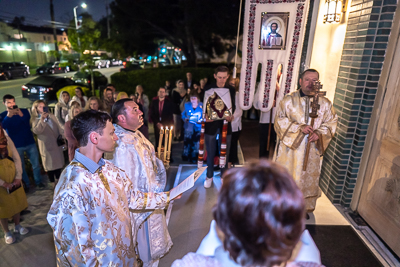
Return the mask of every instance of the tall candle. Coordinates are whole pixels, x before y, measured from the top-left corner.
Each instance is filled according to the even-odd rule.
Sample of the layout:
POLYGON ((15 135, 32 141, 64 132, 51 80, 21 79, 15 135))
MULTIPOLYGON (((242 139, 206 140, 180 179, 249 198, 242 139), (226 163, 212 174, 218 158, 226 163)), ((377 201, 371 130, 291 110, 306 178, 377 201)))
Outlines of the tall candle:
POLYGON ((168 143, 168 132, 169 134, 168 129, 168 127, 166 127, 165 134, 164 149, 164 163, 166 162, 166 158, 168 143))
POLYGON ((168 152, 171 152, 172 136, 173 134, 173 126, 171 126, 169 139, 168 148, 168 152))
POLYGON ((162 144, 163 134, 164 132, 163 127, 161 127, 159 139, 158 150, 158 158, 162 157, 161 156, 161 150, 162 144))

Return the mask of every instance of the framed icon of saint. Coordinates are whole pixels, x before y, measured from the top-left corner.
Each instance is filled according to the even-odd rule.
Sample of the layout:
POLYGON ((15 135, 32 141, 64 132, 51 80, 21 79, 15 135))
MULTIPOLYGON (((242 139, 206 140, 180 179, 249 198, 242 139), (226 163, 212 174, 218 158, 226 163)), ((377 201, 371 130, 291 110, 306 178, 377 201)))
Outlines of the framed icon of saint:
POLYGON ((261 25, 259 44, 259 49, 266 49, 285 50, 286 47, 287 31, 289 15, 289 12, 262 12, 261 25))

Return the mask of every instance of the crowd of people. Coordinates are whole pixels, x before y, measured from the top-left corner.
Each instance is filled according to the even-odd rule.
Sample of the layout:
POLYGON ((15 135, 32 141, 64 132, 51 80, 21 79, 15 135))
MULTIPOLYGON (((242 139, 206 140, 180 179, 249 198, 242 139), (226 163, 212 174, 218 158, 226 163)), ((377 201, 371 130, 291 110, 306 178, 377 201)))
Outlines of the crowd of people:
MULTIPOLYGON (((206 238, 196 254, 192 253, 175 262, 172 266, 225 266, 226 262, 234 266, 260 265, 273 266, 285 263, 289 266, 300 266, 292 253, 296 246, 310 246, 309 236, 303 236, 305 212, 315 209, 315 199, 304 199, 304 188, 298 186, 291 175, 296 175, 274 163, 263 161, 250 164, 239 170, 229 171, 231 165, 238 164, 237 145, 242 127, 241 120, 243 112, 238 104, 239 79, 230 77, 228 67, 220 66, 214 72, 215 83, 204 78, 197 83, 188 72, 185 80, 177 80, 173 89, 169 80, 159 88, 157 95, 150 101, 142 85, 136 85, 135 95, 117 91, 114 85, 109 84, 104 91, 102 100, 95 96, 88 98, 80 87, 76 87, 74 97, 66 91, 61 92, 53 114, 43 100, 35 101, 29 111, 16 105, 14 95, 3 95, 3 103, 8 109, 0 115, 0 165, 5 171, 0 177, 0 203, 11 203, 5 208, 0 204, 0 218, 7 245, 16 241, 8 226, 8 219, 13 218, 16 232, 22 235, 29 233, 28 229, 20 225, 20 213, 28 207, 26 194, 32 187, 25 168, 25 153, 32 166, 34 181, 38 190, 45 187, 40 165, 42 166, 55 190, 53 203, 47 217, 49 223, 53 230, 58 265, 107 266, 119 263, 123 266, 149 266, 168 252, 172 246, 163 209, 171 202, 169 192, 164 192, 166 181, 166 171, 162 160, 155 155, 159 140, 160 129, 174 125, 174 142, 183 142, 182 160, 192 163, 200 163, 200 155, 206 157, 207 171, 204 187, 209 188, 213 184, 215 166, 220 167, 222 186, 209 235, 216 237, 216 231, 222 231, 224 237, 211 240, 206 238), (154 125, 155 143, 149 141, 148 122, 154 125), (216 247, 212 255, 200 250, 211 247, 216 247), (258 223, 241 233, 243 225, 252 225, 255 219, 258 223), (238 214, 238 210, 252 210, 253 214, 238 214), (200 148, 200 143, 205 143, 207 155, 200 148), (250 196, 252 201, 239 201, 250 196), (108 243, 104 248, 94 245, 108 243)), ((308 80, 309 71, 301 76, 301 85, 309 89, 315 79, 308 80)), ((324 133, 314 134, 308 127, 302 127, 301 131, 317 141, 324 133)), ((289 131, 279 124, 274 127, 282 140, 289 131)), ((277 117, 280 121, 285 119, 281 106, 277 117)), ((320 266, 319 258, 309 260, 315 263, 306 266, 320 266)), ((278 159, 286 156, 279 152, 278 159)), ((332 123, 337 118, 333 112, 332 123)))

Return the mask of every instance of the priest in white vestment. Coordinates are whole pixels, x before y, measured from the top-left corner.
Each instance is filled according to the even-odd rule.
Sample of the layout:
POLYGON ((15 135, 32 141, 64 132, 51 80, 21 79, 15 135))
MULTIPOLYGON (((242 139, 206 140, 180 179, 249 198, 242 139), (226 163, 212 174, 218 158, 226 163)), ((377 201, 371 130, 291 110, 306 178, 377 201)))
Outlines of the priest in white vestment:
POLYGON ((309 115, 311 112, 311 105, 310 96, 314 90, 314 84, 319 78, 319 74, 316 70, 310 69, 303 72, 300 78, 300 89, 285 96, 279 103, 276 114, 274 127, 278 138, 278 143, 275 153, 276 161, 286 167, 303 193, 305 199, 307 212, 314 212, 317 199, 320 195, 319 182, 321 163, 321 157, 327 148, 335 133, 338 119, 337 115, 330 100, 324 97, 319 97, 319 103, 318 117, 315 119, 313 127, 310 126, 311 120, 309 115), (307 142, 311 142, 307 168, 306 171, 303 171, 303 163, 305 159, 307 142))
POLYGON ((108 114, 91 110, 77 115, 72 122, 71 128, 80 145, 76 151, 74 160, 65 168, 55 189, 54 199, 47 217, 49 223, 53 230, 57 261, 57 266, 139 266, 136 256, 134 238, 131 230, 135 228, 135 222, 131 220, 130 213, 146 210, 164 209, 169 202, 169 192, 151 193, 136 191, 132 183, 124 171, 118 168, 110 162, 101 158, 103 153, 113 151, 117 137, 114 132, 114 127, 108 114))
MULTIPOLYGON (((143 122, 142 113, 139 109, 138 105, 131 99, 121 99, 115 103, 112 109, 112 116, 116 134, 118 138, 112 159, 110 159, 116 166, 124 170, 132 182, 134 189, 144 192, 163 192, 166 184, 166 172, 162 161, 156 157, 154 146, 138 129, 142 126, 143 122)), ((168 231, 165 214, 163 210, 156 210, 152 212, 131 213, 131 216, 135 222, 135 229, 133 229, 133 235, 137 237, 138 246, 140 258, 144 261, 144 266, 151 266, 153 262, 165 255, 170 249, 172 245, 171 238, 168 231)))

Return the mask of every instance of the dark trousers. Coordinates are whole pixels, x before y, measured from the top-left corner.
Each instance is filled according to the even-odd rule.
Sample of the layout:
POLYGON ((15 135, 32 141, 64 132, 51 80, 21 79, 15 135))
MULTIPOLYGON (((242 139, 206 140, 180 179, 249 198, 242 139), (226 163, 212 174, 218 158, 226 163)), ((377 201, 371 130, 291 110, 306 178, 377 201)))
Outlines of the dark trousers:
MULTIPOLYGON (((221 135, 221 131, 219 128, 218 131, 213 135, 204 134, 205 143, 207 154, 207 178, 212 178, 214 173, 214 158, 217 154, 217 143, 220 150, 222 138, 221 135), (216 139, 218 134, 218 140, 216 139)), ((226 138, 226 162, 225 167, 221 169, 221 178, 223 173, 227 168, 227 164, 229 160, 230 147, 231 141, 232 136, 228 134, 226 138)))
POLYGON ((48 177, 50 181, 51 182, 55 182, 55 179, 59 179, 59 178, 61 174, 61 170, 63 169, 55 169, 57 170, 47 171, 48 177))
POLYGON ((270 158, 270 152, 271 150, 273 152, 275 147, 277 135, 274 129, 274 124, 271 125, 270 148, 269 146, 269 151, 267 151, 268 134, 269 130, 269 123, 260 123, 259 126, 259 141, 260 145, 259 152, 259 157, 262 158, 270 158))
POLYGON ((229 162, 230 162, 233 164, 239 164, 238 153, 238 141, 240 136, 241 130, 240 130, 236 132, 232 132, 232 136, 230 148, 229 158, 229 162))

